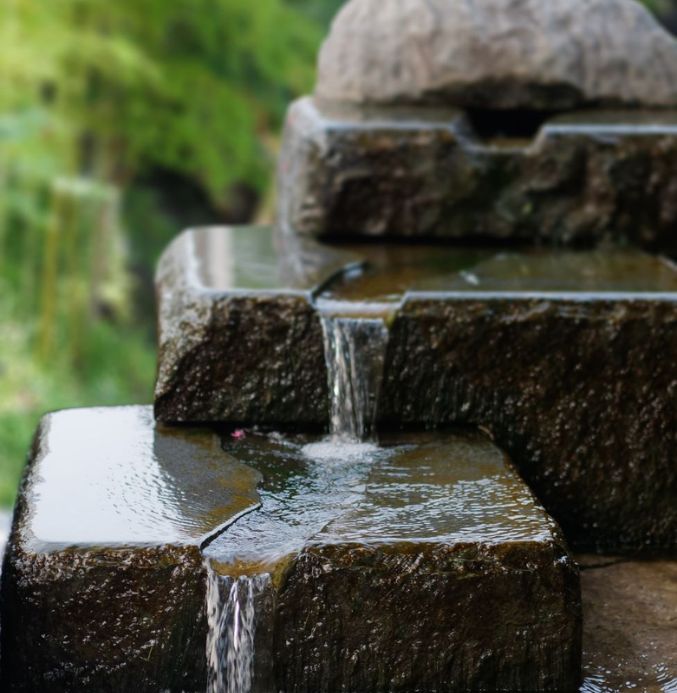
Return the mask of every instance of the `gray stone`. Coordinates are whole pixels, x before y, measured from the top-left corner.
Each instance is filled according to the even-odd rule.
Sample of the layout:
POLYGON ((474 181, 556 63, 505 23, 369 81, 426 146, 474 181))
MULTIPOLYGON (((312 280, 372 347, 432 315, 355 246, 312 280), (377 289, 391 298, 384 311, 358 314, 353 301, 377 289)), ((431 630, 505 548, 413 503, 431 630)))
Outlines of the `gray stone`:
POLYGON ((2 645, 1 682, 3 691, 108 691, 205 691, 206 676, 206 632, 205 596, 207 580, 200 547, 229 523, 258 505, 258 473, 223 454, 218 437, 206 430, 169 430, 154 425, 150 406, 67 411, 48 415, 41 423, 19 497, 3 569, 1 596, 2 645))
POLYGON ((488 240, 571 245, 595 244, 608 239, 677 254, 677 174, 674 164, 677 154, 677 116, 674 112, 654 113, 611 112, 583 113, 545 120, 536 136, 481 138, 464 112, 421 109, 383 109, 321 108, 310 98, 294 102, 288 114, 280 162, 278 224, 289 235, 338 239, 354 237, 452 239, 469 243, 488 240))
POLYGON ((565 109, 587 105, 610 105, 677 106, 677 42, 661 27, 644 7, 632 0, 404 0, 351 0, 341 10, 321 51, 316 93, 323 99, 367 103, 440 103, 474 108, 527 109, 565 109))

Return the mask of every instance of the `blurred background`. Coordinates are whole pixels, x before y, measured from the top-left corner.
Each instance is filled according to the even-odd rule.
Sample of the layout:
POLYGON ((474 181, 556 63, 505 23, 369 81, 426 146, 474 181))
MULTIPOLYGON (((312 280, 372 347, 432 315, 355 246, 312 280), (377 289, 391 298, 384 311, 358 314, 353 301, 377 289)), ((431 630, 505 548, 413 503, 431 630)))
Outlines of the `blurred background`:
MULTIPOLYGON (((188 225, 271 221, 274 165, 284 111, 290 99, 312 90, 317 49, 341 0, 0 0, 0 507, 11 506, 32 434, 42 412, 65 407, 151 402, 155 370, 155 320, 152 276, 158 255, 175 234, 188 225)), ((671 31, 677 29, 677 0, 645 0, 671 31)))

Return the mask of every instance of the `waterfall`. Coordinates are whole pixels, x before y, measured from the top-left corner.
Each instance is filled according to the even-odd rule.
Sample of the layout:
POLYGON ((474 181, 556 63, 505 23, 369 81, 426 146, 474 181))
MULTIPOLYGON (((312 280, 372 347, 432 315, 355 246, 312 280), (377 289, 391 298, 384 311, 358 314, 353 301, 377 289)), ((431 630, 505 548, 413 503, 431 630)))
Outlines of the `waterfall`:
POLYGON ((269 584, 271 578, 267 575, 233 578, 220 575, 208 566, 207 599, 207 619, 208 623, 207 650, 208 680, 207 693, 251 693, 254 673, 254 654, 256 626, 256 604, 257 598, 269 584))
POLYGON ((330 427, 332 439, 341 442, 362 441, 374 435, 377 401, 382 379, 388 333, 384 320, 379 318, 345 317, 323 313, 321 317, 324 338, 330 398, 330 427))

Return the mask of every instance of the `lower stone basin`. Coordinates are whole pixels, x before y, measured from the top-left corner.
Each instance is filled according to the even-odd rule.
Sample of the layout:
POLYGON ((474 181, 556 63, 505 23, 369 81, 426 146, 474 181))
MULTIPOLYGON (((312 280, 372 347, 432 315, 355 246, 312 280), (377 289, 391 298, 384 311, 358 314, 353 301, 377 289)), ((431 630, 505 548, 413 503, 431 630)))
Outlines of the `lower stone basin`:
POLYGON ((173 430, 155 426, 150 406, 63 411, 44 418, 37 433, 30 461, 20 492, 2 573, 2 657, 1 688, 8 691, 116 690, 121 691, 204 690, 206 677, 205 646, 206 618, 204 608, 207 577, 200 548, 216 532, 258 503, 256 488, 260 476, 252 469, 222 454, 218 437, 206 430, 173 430))
POLYGON ((314 691, 507 690, 570 690, 577 687, 579 622, 577 577, 556 526, 550 521, 503 456, 485 437, 477 435, 415 435, 383 439, 381 447, 304 442, 303 438, 272 439, 255 436, 227 445, 226 450, 262 473, 261 506, 226 530, 205 551, 232 591, 232 578, 258 576, 258 590, 253 602, 258 618, 253 662, 255 690, 314 691))
POLYGON ((208 429, 168 429, 153 422, 149 407, 63 411, 46 417, 39 430, 18 503, 2 576, 2 690, 139 690, 204 691, 209 683, 213 690, 368 691, 482 687, 535 690, 568 689, 577 686, 580 668, 580 602, 578 574, 560 533, 499 450, 479 433, 409 435, 383 439, 381 446, 340 445, 316 438, 238 432, 221 443, 208 429))

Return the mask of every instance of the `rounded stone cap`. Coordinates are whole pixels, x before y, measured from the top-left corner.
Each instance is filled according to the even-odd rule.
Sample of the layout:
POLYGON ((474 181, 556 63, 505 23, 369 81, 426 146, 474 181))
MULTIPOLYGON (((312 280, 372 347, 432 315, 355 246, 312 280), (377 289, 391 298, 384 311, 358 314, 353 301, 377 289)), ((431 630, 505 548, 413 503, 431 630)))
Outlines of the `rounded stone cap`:
POLYGON ((443 104, 470 108, 556 110, 596 105, 663 107, 677 106, 677 41, 665 31, 645 8, 633 0, 350 0, 339 12, 320 54, 316 95, 323 100, 373 104, 443 104))

